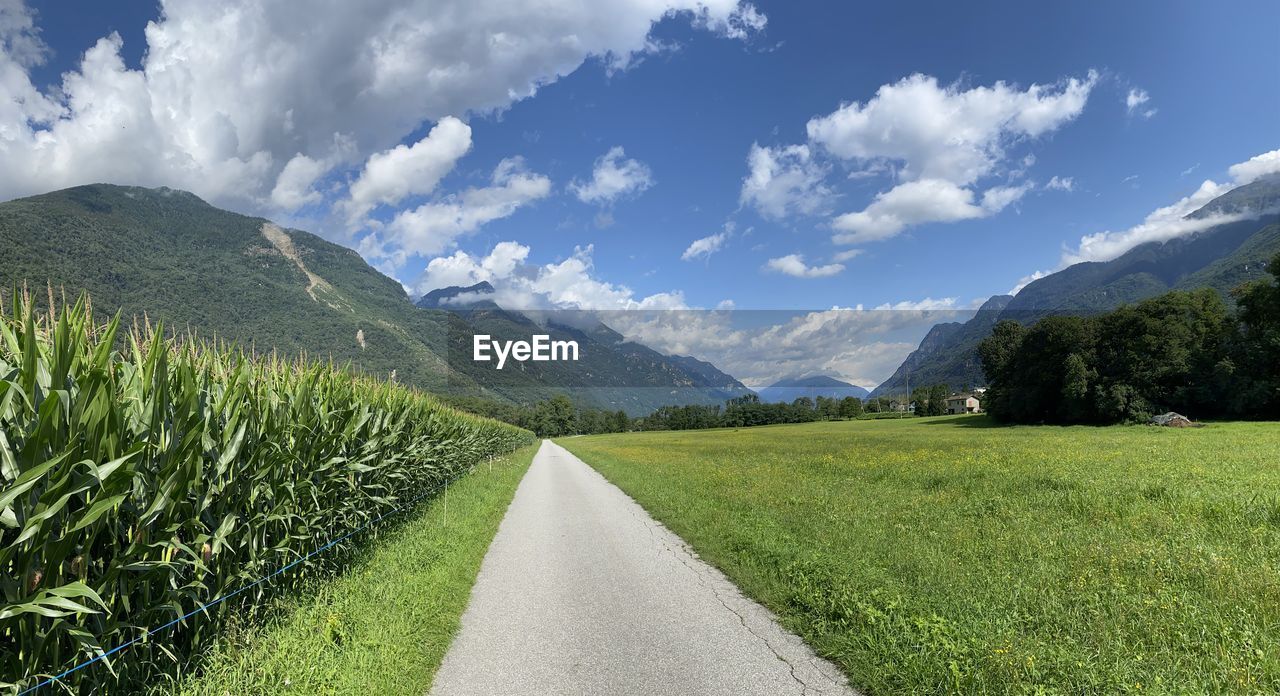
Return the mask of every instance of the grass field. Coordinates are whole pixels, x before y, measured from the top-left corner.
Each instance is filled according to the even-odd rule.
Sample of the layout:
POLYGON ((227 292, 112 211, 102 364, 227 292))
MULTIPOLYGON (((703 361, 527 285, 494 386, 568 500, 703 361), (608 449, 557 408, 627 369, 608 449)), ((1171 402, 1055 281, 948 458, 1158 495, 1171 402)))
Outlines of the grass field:
POLYGON ((531 446, 466 476, 451 486, 447 496, 432 498, 393 531, 374 541, 364 556, 343 576, 314 584, 314 592, 301 600, 282 601, 267 610, 274 620, 231 630, 203 665, 202 672, 174 685, 161 685, 155 692, 218 696, 274 694, 426 694, 459 624, 482 560, 537 446, 531 446))
POLYGON ((566 439, 561 443, 616 483, 818 650, 842 666, 855 684, 871 693, 1280 693, 1280 423, 1234 423, 1182 430, 1147 427, 995 427, 983 416, 922 419, 838 422, 728 430, 610 435, 566 439))

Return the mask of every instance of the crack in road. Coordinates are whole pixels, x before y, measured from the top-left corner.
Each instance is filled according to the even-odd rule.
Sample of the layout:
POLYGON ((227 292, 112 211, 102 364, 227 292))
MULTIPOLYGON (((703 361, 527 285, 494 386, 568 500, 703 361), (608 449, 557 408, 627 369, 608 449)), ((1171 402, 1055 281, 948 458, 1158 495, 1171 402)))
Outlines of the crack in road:
MULTIPOLYGON (((719 603, 737 618, 743 629, 760 641, 778 660, 786 664, 792 678, 800 688, 800 696, 806 696, 811 690, 819 695, 828 693, 827 689, 810 685, 797 674, 795 665, 775 647, 768 637, 762 635, 749 625, 745 616, 726 601, 718 585, 727 585, 732 597, 740 601, 748 601, 736 587, 717 569, 703 561, 690 546, 661 522, 649 516, 642 506, 628 495, 629 509, 635 519, 648 530, 652 539, 657 542, 661 549, 672 556, 698 580, 699 584, 709 590, 719 603), (699 564, 708 570, 703 571, 695 564, 699 564), (671 540, 675 541, 676 548, 672 547, 671 540)), ((833 686, 839 689, 848 689, 847 685, 831 678, 810 660, 811 666, 833 686)), ((781 626, 775 626, 779 631, 781 626)))

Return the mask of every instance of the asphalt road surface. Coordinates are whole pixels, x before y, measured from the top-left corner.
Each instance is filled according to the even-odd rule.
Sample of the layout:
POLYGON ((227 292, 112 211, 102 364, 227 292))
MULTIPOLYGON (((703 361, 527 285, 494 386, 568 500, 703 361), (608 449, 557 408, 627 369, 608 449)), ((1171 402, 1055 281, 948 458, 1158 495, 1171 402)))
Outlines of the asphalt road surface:
POLYGON ((438 696, 479 695, 485 696, 598 694, 605 695, 703 694, 712 695, 852 694, 839 670, 816 656, 801 640, 780 628, 769 611, 745 597, 719 572, 698 559, 685 543, 654 520, 630 498, 566 450, 545 440, 520 486, 483 563, 458 635, 438 672, 431 693, 438 696))

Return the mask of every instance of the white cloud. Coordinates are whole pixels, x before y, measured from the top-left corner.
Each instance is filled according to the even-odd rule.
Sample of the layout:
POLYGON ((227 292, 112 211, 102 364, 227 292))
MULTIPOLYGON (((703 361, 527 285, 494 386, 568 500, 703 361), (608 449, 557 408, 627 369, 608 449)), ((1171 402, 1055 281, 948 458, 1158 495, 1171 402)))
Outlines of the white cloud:
POLYGON ((985 214, 993 214, 999 212, 1020 199, 1035 186, 1033 182, 1027 182, 1016 186, 998 186, 990 188, 983 192, 981 207, 985 214))
POLYGON ((1079 116, 1098 77, 1092 70, 1085 79, 1071 78, 1053 86, 1033 85, 1022 91, 1000 81, 991 86, 963 89, 956 85, 940 86, 934 77, 916 74, 895 83, 883 85, 869 102, 845 104, 831 114, 810 120, 806 128, 810 139, 838 157, 854 161, 883 160, 902 162, 898 175, 902 180, 941 179, 965 186, 990 173, 1005 156, 1004 148, 1012 139, 1040 136, 1055 130, 1079 116))
POLYGON ((1228 171, 1229 175, 1239 184, 1249 183, 1259 178, 1272 174, 1280 173, 1280 149, 1257 155, 1246 161, 1231 166, 1228 171))
POLYGON ((359 177, 349 188, 349 199, 346 203, 349 224, 357 224, 371 210, 380 204, 395 205, 408 196, 427 194, 434 190, 442 178, 453 170, 458 160, 470 150, 472 143, 470 126, 451 116, 443 118, 420 140, 411 146, 401 145, 369 156, 359 177))
POLYGON ((841 251, 835 254, 832 260, 838 263, 846 262, 864 253, 864 249, 855 248, 841 251))
POLYGON ((801 254, 791 254, 781 257, 769 259, 764 266, 765 270, 781 273, 800 278, 817 278, 833 276, 843 271, 846 267, 839 263, 835 263, 818 266, 810 266, 805 263, 801 254))
POLYGON ((965 312, 947 308, 941 301, 927 300, 917 303, 895 303, 904 308, 886 311, 835 307, 827 310, 777 313, 767 324, 759 324, 769 316, 753 312, 749 327, 737 323, 733 312, 701 310, 621 313, 605 316, 605 321, 628 338, 671 354, 690 355, 709 361, 751 386, 765 386, 786 375, 824 373, 870 388, 889 376, 914 348, 932 325, 941 320, 965 320, 965 312), (945 306, 941 309, 911 309, 910 305, 945 306))
POLYGON ((957 298, 949 297, 936 299, 928 297, 922 300, 914 301, 902 301, 895 303, 885 303, 874 308, 879 311, 908 311, 912 312, 948 310, 955 309, 957 304, 957 298))
POLYGON ((130 69, 121 58, 122 39, 113 33, 87 48, 78 67, 65 73, 60 84, 43 91, 32 84, 30 69, 41 63, 45 51, 25 4, 6 0, 0 18, 0 189, 2 199, 95 181, 186 188, 220 205, 258 213, 316 200, 304 182, 316 162, 357 165, 374 153, 389 150, 424 123, 500 110, 572 72, 593 56, 622 66, 656 47, 649 32, 656 22, 675 15, 719 36, 745 38, 759 32, 767 20, 753 7, 734 0, 603 0, 587 3, 562 0, 517 5, 501 0, 444 0, 428 3, 394 0, 366 3, 325 0, 305 3, 287 2, 165 0, 159 18, 147 25, 141 69, 130 69), (350 151, 339 151, 338 142, 350 143, 350 151), (297 162, 281 183, 288 163, 297 162))
POLYGON ((1134 247, 1147 242, 1168 240, 1189 235, 1219 224, 1255 217, 1265 211, 1236 211, 1228 213, 1218 213, 1192 218, 1185 217, 1235 187, 1249 183, 1263 176, 1280 172, 1280 149, 1264 153, 1230 167, 1228 171, 1234 181, 1228 184, 1220 184, 1211 180, 1205 180, 1196 191, 1172 204, 1153 211, 1141 223, 1125 230, 1100 232, 1083 236, 1075 249, 1063 251, 1062 266, 1085 261, 1104 261, 1116 258, 1134 247))
POLYGON ((1 0, 0 5, 0 47, 5 55, 18 66, 26 68, 42 64, 48 55, 48 48, 41 39, 35 20, 35 13, 28 8, 19 0, 1 0))
POLYGON ((1108 231, 1087 235, 1081 238, 1078 248, 1073 251, 1064 251, 1062 262, 1064 266, 1084 261, 1106 261, 1117 257, 1137 245, 1152 241, 1162 241, 1190 234, 1224 222, 1221 216, 1212 216, 1196 219, 1185 219, 1186 215, 1194 211, 1231 188, 1206 179, 1197 191, 1173 204, 1153 211, 1138 225, 1120 232, 1108 231))
POLYGON ((606 154, 595 160, 591 180, 586 182, 575 181, 570 184, 570 188, 581 201, 591 204, 597 203, 609 204, 621 197, 640 193, 652 186, 654 182, 650 169, 644 164, 634 159, 624 159, 625 153, 623 147, 613 147, 606 154))
POLYGON ((743 40, 749 39, 763 31, 767 24, 767 17, 750 3, 743 3, 730 13, 724 20, 712 19, 708 20, 712 29, 728 38, 743 40))
POLYGON ((468 189, 399 213, 383 229, 364 238, 360 250, 365 256, 376 259, 390 258, 396 267, 413 255, 427 256, 440 253, 451 247, 457 238, 473 232, 486 223, 513 215, 519 208, 546 197, 551 191, 551 182, 546 176, 527 171, 521 158, 507 158, 500 162, 492 174, 491 186, 468 189))
POLYGON ((781 147, 763 147, 753 142, 748 154, 748 175, 744 178, 739 201, 745 205, 752 205, 766 218, 781 219, 793 213, 812 215, 824 209, 833 197, 833 193, 823 182, 828 170, 813 160, 810 148, 804 144, 781 147))
POLYGON ((1050 272, 1041 270, 1037 270, 1031 274, 1020 278, 1016 285, 1007 292, 1008 295, 1016 295, 1029 284, 1034 281, 1047 276, 1050 272))
POLYGON ((880 193, 864 211, 842 214, 832 220, 832 227, 837 231, 832 240, 838 244, 855 244, 886 239, 896 235, 910 226, 931 222, 952 222, 989 216, 998 212, 1023 196, 1030 188, 1030 184, 991 187, 984 192, 979 203, 974 202, 974 191, 943 179, 922 179, 901 184, 886 192, 880 193))
POLYGON ((1071 177, 1061 177, 1054 175, 1045 186, 1046 189, 1053 190, 1060 190, 1070 192, 1074 190, 1074 179, 1071 177))
POLYGON ((504 241, 495 245, 488 255, 478 258, 459 250, 452 255, 434 258, 428 264, 417 284, 417 289, 421 295, 438 288, 453 286, 469 286, 484 281, 490 282, 510 277, 526 260, 530 251, 529 247, 513 241, 504 241))
POLYGON ((327 163, 313 159, 299 153, 291 159, 282 170, 270 195, 272 203, 286 211, 293 211, 305 205, 319 202, 323 196, 313 188, 314 183, 330 168, 327 163))
POLYGON ((732 228, 727 226, 726 230, 693 241, 681 255, 681 260, 690 261, 700 258, 708 258, 713 254, 721 249, 730 237, 732 228))
POLYGON ((1125 101, 1127 113, 1131 116, 1135 115, 1139 115, 1145 118, 1150 118, 1154 116, 1158 110, 1154 108, 1142 108, 1150 101, 1150 97, 1147 91, 1140 88, 1131 88, 1127 93, 1125 101))
MULTIPOLYGON (((842 214, 832 220, 836 243, 857 243, 887 239, 909 227, 932 222, 952 222, 994 215, 1026 194, 1032 184, 990 186, 978 194, 977 182, 998 173, 1012 144, 1051 133, 1080 115, 1099 76, 1091 70, 1085 78, 1070 78, 1053 85, 1036 85, 1021 90, 1003 82, 965 89, 957 85, 941 86, 934 77, 917 74, 880 87, 870 101, 844 104, 833 113, 810 120, 806 126, 810 142, 835 157, 854 163, 859 168, 854 175, 892 169, 899 182, 894 188, 878 193, 872 203, 861 211, 842 214)), ((1018 168, 1006 171, 1010 178, 1021 177, 1036 159, 1030 152, 1017 160, 1018 168)))
POLYGON ((571 256, 558 262, 536 265, 527 264, 530 247, 508 241, 497 244, 487 255, 478 256, 459 250, 450 255, 431 259, 421 277, 413 285, 419 295, 436 288, 488 281, 496 287, 495 301, 504 308, 516 310, 597 310, 686 309, 683 296, 678 290, 641 297, 627 286, 608 282, 595 276, 591 245, 576 248, 571 256))

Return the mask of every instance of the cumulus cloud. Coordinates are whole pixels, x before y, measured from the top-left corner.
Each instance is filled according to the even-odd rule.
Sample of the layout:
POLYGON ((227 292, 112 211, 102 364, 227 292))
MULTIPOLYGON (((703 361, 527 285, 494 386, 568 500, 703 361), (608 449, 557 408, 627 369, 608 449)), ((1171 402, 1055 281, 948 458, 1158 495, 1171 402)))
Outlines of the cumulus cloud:
POLYGON ((1137 87, 1129 89, 1125 99, 1127 113, 1131 116, 1135 115, 1139 115, 1144 118, 1150 118, 1158 112, 1156 108, 1143 108, 1150 100, 1150 96, 1146 90, 1137 87))
POLYGON ((488 255, 476 257, 458 249, 453 255, 434 258, 429 262, 416 286, 420 295, 435 289, 453 286, 469 286, 484 281, 493 281, 509 277, 527 258, 530 251, 529 247, 513 241, 504 241, 495 245, 488 255))
POLYGON ((743 181, 740 197, 742 205, 751 205, 766 218, 781 219, 793 213, 810 215, 820 212, 832 199, 833 193, 823 182, 829 169, 814 160, 810 148, 804 144, 780 147, 763 147, 753 142, 748 154, 748 173, 743 181))
POLYGON ((345 203, 349 224, 356 224, 371 210, 379 204, 395 205, 408 196, 426 194, 434 190, 442 178, 453 170, 458 160, 470 150, 472 144, 470 127, 455 117, 444 117, 422 139, 410 146, 402 145, 371 155, 367 160, 360 175, 349 187, 349 198, 345 203))
MULTIPOLYGON (((0 149, 0 199, 96 181, 186 188, 218 204, 256 213, 315 202, 314 176, 322 164, 357 166, 372 154, 391 150, 422 124, 501 110, 576 69, 591 57, 622 65, 655 48, 649 30, 661 19, 677 15, 720 37, 747 38, 763 29, 767 19, 752 6, 735 0, 604 0, 588 3, 555 1, 524 5, 495 0, 445 0, 425 4, 407 0, 287 2, 164 0, 159 18, 146 26, 146 47, 139 69, 128 68, 121 58, 122 40, 114 33, 88 46, 78 67, 65 73, 60 84, 43 91, 32 83, 31 70, 46 54, 31 13, 21 2, 9 0, 0 7, 0 149)), ((371 184, 359 198, 366 202, 395 194, 371 184)))
POLYGON ((627 286, 606 281, 595 275, 592 246, 575 247, 573 255, 560 261, 539 265, 527 264, 530 247, 509 241, 497 244, 486 256, 475 255, 459 250, 450 255, 432 259, 412 287, 419 295, 436 288, 457 285, 470 285, 484 280, 492 283, 496 290, 495 301, 505 308, 516 310, 665 310, 686 308, 683 295, 677 291, 640 296, 627 286))
POLYGON ((854 249, 849 249, 838 252, 832 258, 833 261, 839 263, 846 262, 861 255, 866 251, 863 249, 856 248, 854 249))
POLYGON ((595 160, 591 180, 584 182, 576 180, 570 184, 570 190, 583 202, 591 204, 609 204, 624 196, 635 195, 651 187, 654 183, 651 171, 645 164, 634 159, 624 159, 625 153, 621 146, 611 148, 605 155, 595 160))
POLYGON ((1016 186, 998 186, 987 189, 977 203, 973 190, 942 179, 922 179, 901 184, 886 192, 879 193, 868 207, 862 211, 840 215, 832 220, 832 227, 837 231, 832 240, 838 244, 854 244, 882 240, 896 235, 909 226, 932 222, 950 222, 985 217, 998 212, 1022 197, 1032 186, 1028 183, 1016 186))
POLYGON ((305 205, 319 202, 323 196, 313 188, 314 184, 328 169, 330 165, 298 153, 291 159, 282 170, 270 195, 271 202, 285 211, 293 211, 305 205))
POLYGON ((1004 147, 1016 138, 1043 136, 1078 117, 1099 77, 1092 70, 1085 79, 1071 78, 1056 85, 1033 84, 1023 91, 1003 82, 963 90, 959 85, 941 86, 935 77, 916 74, 895 83, 881 86, 874 97, 865 103, 851 102, 830 114, 812 119, 807 124, 809 139, 840 158, 857 161, 886 160, 901 163, 897 173, 902 180, 943 179, 963 187, 990 173, 1005 156, 1004 147))
POLYGON ((818 266, 810 266, 805 263, 802 254, 791 254, 785 256, 769 259, 764 266, 765 270, 781 273, 800 278, 816 278, 833 276, 842 272, 845 268, 844 264, 834 263, 818 266))
POLYGON ((723 247, 732 233, 732 227, 728 226, 724 231, 701 238, 692 242, 681 255, 681 260, 690 261, 700 258, 708 258, 723 247))
MULTIPOLYGON (((934 77, 917 74, 880 88, 870 101, 843 105, 833 113, 811 120, 806 127, 810 140, 834 155, 863 165, 893 163, 901 184, 879 193, 865 210, 843 214, 832 219, 835 243, 860 243, 891 238, 911 226, 933 222, 950 222, 992 216, 1022 197, 1032 184, 988 187, 978 201, 974 184, 993 173, 1006 158, 1007 146, 1021 139, 1034 138, 1051 132, 1079 116, 1098 77, 1092 70, 1085 79, 1071 78, 1052 86, 1034 84, 1022 91, 1001 81, 990 87, 941 86, 934 77)), ((1022 159, 1022 172, 1035 161, 1030 154, 1022 159)))
POLYGON ((1221 212, 1190 218, 1186 216, 1237 186, 1250 183, 1263 176, 1280 173, 1280 149, 1258 155, 1227 170, 1233 179, 1232 183, 1219 183, 1206 179, 1196 191, 1170 205, 1156 209, 1140 223, 1125 230, 1100 232, 1083 236, 1076 248, 1063 251, 1062 266, 1087 261, 1105 261, 1116 258, 1134 247, 1147 242, 1168 240, 1189 235, 1217 225, 1255 217, 1270 211, 1246 210, 1221 212))
POLYGON ((546 197, 551 192, 551 182, 546 176, 528 171, 520 157, 502 159, 492 174, 490 186, 468 189, 399 213, 382 229, 364 238, 360 250, 365 256, 375 259, 390 259, 397 267, 412 255, 426 256, 437 254, 451 247, 459 237, 473 232, 486 223, 512 215, 520 208, 546 197))
POLYGON ((1005 164, 1014 145, 1052 133, 1079 116, 1100 76, 1091 69, 1084 78, 1071 77, 1049 85, 1033 84, 1023 89, 1004 82, 967 88, 958 84, 941 85, 935 77, 917 74, 880 87, 869 101, 844 103, 835 112, 811 119, 806 126, 807 144, 764 148, 754 143, 748 155, 748 171, 740 198, 767 217, 780 218, 793 213, 816 214, 835 196, 825 183, 832 159, 843 163, 851 180, 891 175, 897 185, 878 193, 866 209, 837 215, 831 222, 835 243, 859 243, 887 239, 912 226, 934 222, 953 222, 995 215, 1031 190, 1032 183, 981 186, 981 181, 1003 173, 1008 181, 1021 178, 1035 161, 1034 153, 1019 156, 1010 167, 1005 164))
POLYGON ((1257 155, 1246 161, 1231 166, 1228 170, 1229 175, 1234 179, 1237 184, 1245 184, 1267 175, 1280 173, 1280 149, 1257 155))

